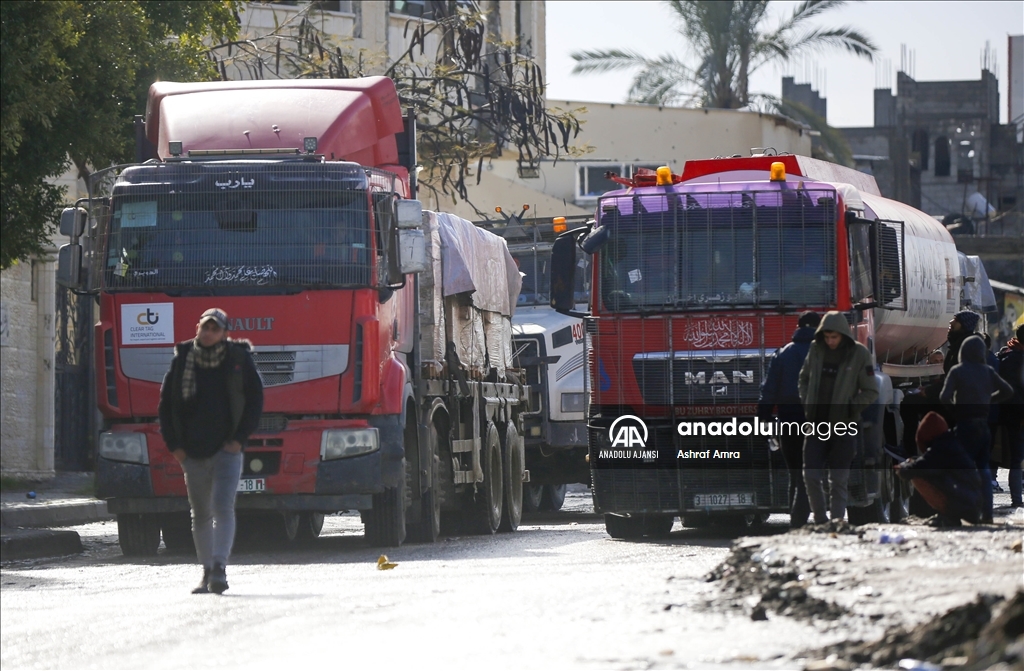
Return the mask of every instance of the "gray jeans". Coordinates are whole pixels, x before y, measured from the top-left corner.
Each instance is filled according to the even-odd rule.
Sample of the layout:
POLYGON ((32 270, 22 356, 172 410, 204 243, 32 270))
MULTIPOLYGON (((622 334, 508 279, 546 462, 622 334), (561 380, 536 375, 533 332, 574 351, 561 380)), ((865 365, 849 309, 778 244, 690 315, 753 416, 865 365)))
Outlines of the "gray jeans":
POLYGON ((226 564, 231 552, 235 534, 236 523, 234 506, 243 462, 242 453, 234 454, 221 450, 212 457, 204 459, 186 458, 182 464, 192 515, 192 533, 199 561, 206 568, 212 568, 214 563, 226 564))
POLYGON ((848 483, 851 465, 856 453, 856 437, 846 436, 832 436, 827 442, 814 436, 807 436, 804 445, 804 477, 808 501, 816 524, 826 523, 829 519, 824 490, 825 469, 828 470, 830 497, 830 510, 832 519, 844 519, 848 498, 848 483))

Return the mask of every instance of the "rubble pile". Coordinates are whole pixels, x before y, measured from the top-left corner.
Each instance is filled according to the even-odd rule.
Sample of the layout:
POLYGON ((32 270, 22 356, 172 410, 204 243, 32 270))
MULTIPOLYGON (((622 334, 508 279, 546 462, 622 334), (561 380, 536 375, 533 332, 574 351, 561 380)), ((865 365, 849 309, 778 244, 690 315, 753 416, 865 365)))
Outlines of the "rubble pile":
POLYGON ((914 628, 898 626, 890 628, 882 638, 872 642, 845 642, 799 656, 813 659, 828 658, 834 656, 854 664, 868 664, 874 668, 894 667, 904 660, 922 660, 948 668, 958 668, 968 670, 1000 668, 1020 668, 1024 661, 1024 591, 1018 591, 1014 597, 1007 601, 1000 596, 982 595, 972 602, 953 608, 940 617, 914 628))
MULTIPOLYGON (((843 606, 808 595, 809 576, 770 548, 761 548, 759 543, 741 542, 734 545, 728 557, 706 577, 707 582, 720 581, 720 592, 729 606, 736 608, 750 607, 749 614, 752 620, 767 620, 769 613, 801 619, 834 621, 849 613, 843 606)), ((715 599, 720 606, 723 599, 715 599)))

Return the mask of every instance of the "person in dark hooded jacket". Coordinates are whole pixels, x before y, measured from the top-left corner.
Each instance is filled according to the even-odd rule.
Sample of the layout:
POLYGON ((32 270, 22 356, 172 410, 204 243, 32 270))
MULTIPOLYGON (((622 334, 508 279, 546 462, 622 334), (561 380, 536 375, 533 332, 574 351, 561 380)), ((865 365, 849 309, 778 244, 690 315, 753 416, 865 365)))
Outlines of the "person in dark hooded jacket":
POLYGON ((947 338, 949 348, 943 363, 943 374, 948 374, 951 369, 959 363, 959 353, 962 344, 969 336, 973 335, 981 317, 968 309, 955 314, 949 323, 947 338))
MULTIPOLYGON (((779 349, 771 359, 765 379, 761 386, 758 408, 758 418, 767 422, 771 420, 773 409, 777 407, 777 417, 784 422, 793 421, 803 424, 805 418, 799 395, 799 374, 821 318, 816 312, 808 311, 800 315, 791 342, 779 349)), ((779 437, 780 447, 789 472, 789 499, 791 511, 791 527, 796 528, 806 525, 810 513, 803 473, 803 436, 787 434, 779 437)))
POLYGON ((940 414, 930 411, 920 423, 916 435, 916 441, 922 455, 903 462, 894 467, 900 478, 913 481, 915 489, 940 516, 934 523, 943 526, 959 526, 962 519, 974 524, 981 520, 984 503, 984 482, 972 460, 940 414))
POLYGON ((987 363, 983 338, 973 335, 964 340, 959 353, 960 363, 949 371, 939 398, 945 404, 954 406, 955 434, 974 461, 983 480, 986 500, 983 512, 983 522, 992 523, 992 490, 989 463, 991 447, 991 436, 988 423, 990 403, 1012 398, 1013 390, 987 363))
POLYGON ((857 427, 861 414, 878 398, 878 387, 875 377, 872 355, 866 347, 855 341, 846 318, 841 312, 829 311, 824 317, 818 327, 799 377, 799 392, 807 422, 814 423, 814 432, 804 439, 804 476, 808 499, 816 524, 827 523, 829 511, 833 520, 841 520, 845 517, 848 494, 847 487, 851 464, 856 454, 857 427), (831 502, 827 510, 823 480, 827 468, 829 477, 831 502))
POLYGON ((1014 388, 1013 398, 1001 404, 999 421, 1009 454, 1009 489, 1011 496, 1011 505, 1015 507, 1024 507, 1022 472, 1022 461, 1024 461, 1024 322, 1016 327, 1015 335, 998 354, 998 371, 1001 377, 1014 388))

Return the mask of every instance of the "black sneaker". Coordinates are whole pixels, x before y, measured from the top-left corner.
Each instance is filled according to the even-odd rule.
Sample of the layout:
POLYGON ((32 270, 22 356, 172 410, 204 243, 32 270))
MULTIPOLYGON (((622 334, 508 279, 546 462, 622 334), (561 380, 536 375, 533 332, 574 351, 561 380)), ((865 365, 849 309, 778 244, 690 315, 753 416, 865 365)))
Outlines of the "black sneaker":
POLYGON ((229 588, 226 577, 226 568, 224 564, 219 563, 215 563, 209 577, 208 586, 209 591, 219 595, 229 588))
POLYGON ((198 586, 192 590, 192 594, 206 594, 210 592, 209 586, 208 586, 210 575, 210 569, 204 567, 202 580, 198 586))

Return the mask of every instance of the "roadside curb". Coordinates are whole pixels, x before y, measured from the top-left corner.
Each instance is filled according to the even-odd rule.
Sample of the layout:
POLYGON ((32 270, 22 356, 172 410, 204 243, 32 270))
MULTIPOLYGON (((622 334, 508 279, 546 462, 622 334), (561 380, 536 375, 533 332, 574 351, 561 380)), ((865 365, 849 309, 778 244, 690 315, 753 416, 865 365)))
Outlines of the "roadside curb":
POLYGON ((6 529, 0 537, 0 560, 4 561, 62 556, 81 553, 84 549, 78 532, 67 530, 32 529, 6 529))
POLYGON ((4 504, 2 508, 2 517, 0 517, 0 526, 7 528, 27 527, 31 528, 67 526, 112 519, 115 517, 108 512, 106 501, 91 499, 35 504, 4 504))

